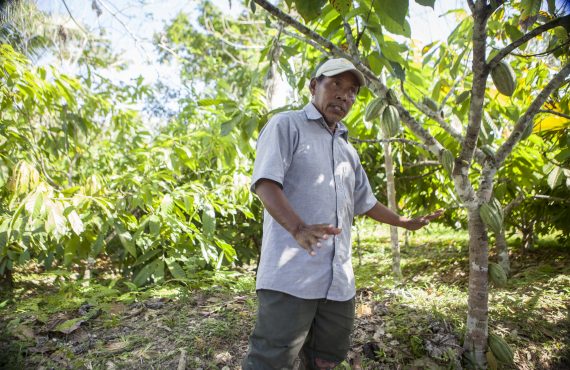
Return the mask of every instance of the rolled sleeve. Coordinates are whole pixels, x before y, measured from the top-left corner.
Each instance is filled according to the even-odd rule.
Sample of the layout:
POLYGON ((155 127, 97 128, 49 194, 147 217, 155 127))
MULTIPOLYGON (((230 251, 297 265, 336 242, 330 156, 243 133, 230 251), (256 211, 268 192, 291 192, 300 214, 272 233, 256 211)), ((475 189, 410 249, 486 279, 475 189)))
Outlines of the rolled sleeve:
POLYGON ((285 115, 275 115, 262 130, 258 139, 257 146, 257 151, 251 183, 251 191, 255 193, 255 187, 257 182, 261 179, 268 179, 277 182, 282 188, 285 175, 291 163, 298 138, 298 132, 285 115))

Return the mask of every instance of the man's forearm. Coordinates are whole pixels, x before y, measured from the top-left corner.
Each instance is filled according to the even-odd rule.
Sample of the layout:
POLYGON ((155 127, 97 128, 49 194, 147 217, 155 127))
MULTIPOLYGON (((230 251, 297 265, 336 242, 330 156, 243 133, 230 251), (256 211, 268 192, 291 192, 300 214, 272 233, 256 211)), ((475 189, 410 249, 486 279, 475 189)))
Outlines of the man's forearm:
POLYGON ((380 203, 378 201, 369 211, 364 213, 369 217, 377 221, 399 227, 403 227, 408 219, 399 215, 380 203))
POLYGON ((270 180, 262 179, 257 182, 255 189, 256 194, 257 194, 268 212, 276 221, 290 233, 293 235, 304 223, 298 214, 294 210, 278 184, 270 180))

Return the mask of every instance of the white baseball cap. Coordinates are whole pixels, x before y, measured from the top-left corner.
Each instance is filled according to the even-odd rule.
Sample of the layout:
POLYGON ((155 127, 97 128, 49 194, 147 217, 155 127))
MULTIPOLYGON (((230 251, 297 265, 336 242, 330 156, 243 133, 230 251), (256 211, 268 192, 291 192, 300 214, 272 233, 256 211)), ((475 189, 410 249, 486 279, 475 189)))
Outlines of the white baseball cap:
POLYGON ((322 75, 329 77, 337 75, 342 73, 348 71, 352 72, 357 78, 361 86, 365 86, 365 78, 363 74, 348 60, 344 58, 338 58, 334 59, 330 59, 323 63, 317 70, 315 74, 315 78, 316 78, 322 75))

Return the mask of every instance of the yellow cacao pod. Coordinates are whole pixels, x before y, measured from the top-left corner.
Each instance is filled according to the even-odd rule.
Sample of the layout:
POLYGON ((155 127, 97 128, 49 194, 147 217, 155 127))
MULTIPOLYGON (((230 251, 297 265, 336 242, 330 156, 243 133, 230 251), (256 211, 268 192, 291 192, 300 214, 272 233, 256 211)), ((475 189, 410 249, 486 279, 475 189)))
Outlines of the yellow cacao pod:
POLYGON ((490 349, 486 352, 487 365, 488 369, 493 370, 497 370, 498 368, 498 363, 495 357, 490 349))
POLYGON ((391 105, 387 105, 384 109, 381 116, 381 128, 387 138, 397 135, 400 129, 400 120, 399 113, 396 107, 391 105))
POLYGON ((498 361, 503 363, 512 364, 514 356, 512 350, 502 337, 492 333, 489 333, 488 341, 488 345, 492 352, 494 356, 498 361))
POLYGON ((491 71, 491 75, 493 82, 500 93, 508 96, 512 96, 516 88, 516 76, 514 71, 510 65, 504 61, 500 61, 491 71))
POLYGON ((365 113, 364 119, 369 122, 379 117, 382 111, 387 104, 386 98, 382 98, 378 97, 374 99, 367 105, 365 113))
POLYGON ((488 272, 490 279, 496 286, 501 287, 506 285, 507 281, 507 276, 503 268, 498 264, 490 262, 488 268, 488 272))

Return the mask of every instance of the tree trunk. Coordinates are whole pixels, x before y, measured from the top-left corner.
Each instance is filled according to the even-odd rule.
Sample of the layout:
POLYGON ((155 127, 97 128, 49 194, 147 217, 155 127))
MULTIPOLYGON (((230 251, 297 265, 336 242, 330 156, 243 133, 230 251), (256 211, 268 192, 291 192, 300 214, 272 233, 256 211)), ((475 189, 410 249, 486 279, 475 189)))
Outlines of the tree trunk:
MULTIPOLYGON (((383 143, 387 181, 387 189, 388 207, 393 211, 397 213, 398 211, 396 201, 394 171, 391 150, 391 145, 388 141, 383 143)), ((398 236, 398 228, 394 226, 390 226, 391 243, 392 251, 392 269, 396 279, 400 279, 402 276, 400 264, 400 250, 398 236)))
POLYGON ((485 368, 486 364, 486 358, 485 354, 487 345, 488 327, 488 243, 487 232, 484 224, 480 217, 478 207, 468 208, 469 253, 469 277, 468 300, 468 312, 464 348, 470 353, 470 357, 475 363, 478 368, 485 368))
POLYGON ((508 250, 504 228, 499 234, 495 234, 496 244, 496 251, 498 260, 498 264, 502 267, 506 274, 509 275, 510 273, 510 262, 508 250))

